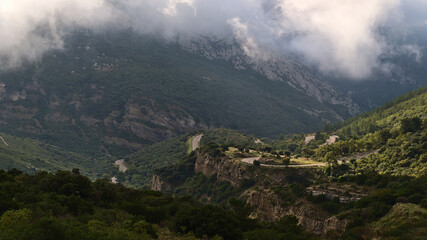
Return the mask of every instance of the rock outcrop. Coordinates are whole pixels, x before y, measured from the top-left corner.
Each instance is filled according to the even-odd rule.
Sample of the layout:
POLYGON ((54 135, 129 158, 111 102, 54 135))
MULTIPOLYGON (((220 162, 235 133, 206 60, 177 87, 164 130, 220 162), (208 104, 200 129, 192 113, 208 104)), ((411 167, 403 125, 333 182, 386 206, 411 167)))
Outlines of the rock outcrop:
POLYGON ((367 196, 367 192, 363 189, 357 186, 341 184, 340 185, 332 184, 324 184, 320 185, 307 187, 306 192, 314 196, 318 196, 323 195, 327 197, 325 198, 331 199, 338 198, 341 203, 353 202, 357 201, 363 197, 367 196))
POLYGON ((293 206, 289 210, 289 214, 297 217, 302 227, 306 230, 315 234, 325 234, 329 232, 334 232, 343 233, 350 221, 349 219, 343 219, 341 220, 334 216, 327 217, 327 216, 321 214, 318 208, 316 208, 305 202, 302 202, 293 206))
POLYGON ((158 175, 154 174, 153 176, 151 190, 156 191, 168 191, 172 189, 172 185, 164 181, 162 181, 161 177, 158 175))
POLYGON ((216 174, 219 181, 226 181, 230 182, 233 186, 239 186, 243 180, 251 178, 250 174, 247 170, 247 166, 243 165, 238 162, 233 161, 225 157, 221 157, 215 158, 205 153, 200 153, 200 151, 196 152, 197 159, 193 170, 197 173, 202 173, 206 176, 211 176, 216 174))
POLYGON ((247 203, 252 207, 253 211, 251 217, 267 222, 276 221, 287 215, 293 215, 297 217, 300 225, 307 231, 316 234, 325 234, 329 232, 335 232, 340 233, 344 232, 350 220, 346 219, 340 220, 335 216, 331 216, 325 213, 314 206, 309 202, 299 200, 291 206, 283 206, 282 201, 275 193, 267 189, 256 191, 252 191, 247 193, 247 203))
POLYGON ((270 222, 279 220, 284 216, 288 215, 288 211, 281 205, 281 199, 275 194, 273 192, 266 189, 262 189, 264 190, 252 191, 244 194, 247 198, 247 204, 251 206, 253 210, 250 216, 251 218, 255 218, 261 221, 266 222, 270 222))

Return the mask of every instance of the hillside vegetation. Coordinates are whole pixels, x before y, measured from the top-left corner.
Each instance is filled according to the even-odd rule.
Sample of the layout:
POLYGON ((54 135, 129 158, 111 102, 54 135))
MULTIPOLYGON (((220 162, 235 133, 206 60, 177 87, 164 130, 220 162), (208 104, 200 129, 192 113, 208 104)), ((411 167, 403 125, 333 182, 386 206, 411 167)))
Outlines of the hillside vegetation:
POLYGON ((343 156, 348 156, 360 152, 364 152, 377 149, 379 150, 378 154, 372 154, 358 161, 351 161, 351 167, 357 172, 374 171, 383 174, 419 176, 427 172, 427 87, 425 87, 405 95, 371 113, 365 115, 357 118, 350 121, 338 130, 340 140, 338 143, 321 147, 315 150, 315 155, 319 158, 324 158, 328 152, 332 152, 336 157, 343 156))
POLYGON ((41 171, 47 171, 54 172, 58 170, 70 170, 74 168, 81 169, 82 173, 93 178, 98 178, 102 176, 102 174, 110 171, 110 167, 107 159, 96 159, 88 157, 84 155, 68 151, 58 147, 35 140, 15 137, 2 133, 0 133, 6 144, 0 141, 0 169, 4 169, 6 170, 16 168, 27 172, 34 173, 41 171))
POLYGON ((427 118, 427 87, 424 87, 401 96, 377 109, 367 113, 361 114, 360 116, 335 125, 335 128, 340 127, 339 132, 341 136, 348 138, 355 138, 363 136, 369 133, 372 133, 378 130, 386 128, 392 131, 398 131, 401 125, 401 119, 418 117, 423 120, 427 118))
POLYGON ((248 218, 247 211, 242 203, 235 200, 224 206, 202 205, 188 197, 173 197, 159 192, 134 190, 110 183, 108 179, 99 179, 93 182, 83 176, 75 168, 72 172, 64 171, 59 171, 55 174, 43 172, 33 175, 28 175, 16 170, 5 172, 0 169, 0 239, 14 239, 18 240, 43 239, 49 240, 66 239, 109 239, 113 240, 132 239, 223 239, 227 240, 246 239, 311 239, 310 235, 303 233, 293 217, 288 217, 275 224, 263 224, 248 218))
POLYGON ((129 164, 129 168, 124 175, 123 183, 128 186, 139 188, 150 188, 153 175, 155 169, 167 166, 172 164, 183 158, 187 153, 188 146, 187 145, 187 141, 190 136, 191 135, 187 134, 185 135, 168 140, 155 144, 135 153, 131 154, 124 158, 125 162, 129 164))
POLYGON ((424 239, 427 235, 427 209, 414 204, 396 204, 387 215, 380 219, 379 221, 372 225, 373 231, 373 235, 377 237, 382 235, 382 239, 409 239, 420 240, 424 239))

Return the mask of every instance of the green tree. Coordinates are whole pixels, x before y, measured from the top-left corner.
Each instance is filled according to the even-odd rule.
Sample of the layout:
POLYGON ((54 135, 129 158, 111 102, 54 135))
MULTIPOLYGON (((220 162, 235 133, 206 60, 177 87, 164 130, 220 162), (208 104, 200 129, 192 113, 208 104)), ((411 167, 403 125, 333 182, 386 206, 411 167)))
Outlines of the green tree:
POLYGON ((334 166, 338 165, 337 164, 337 160, 334 153, 332 152, 327 152, 324 157, 323 160, 324 162, 328 163, 329 169, 330 167, 330 175, 332 178, 333 174, 333 170, 334 166))
POLYGON ((380 143, 383 144, 387 143, 387 140, 392 137, 392 136, 389 129, 383 129, 378 132, 379 138, 380 143))
POLYGON ((315 136, 315 140, 322 140, 323 138, 323 136, 321 132, 319 131, 317 132, 316 132, 315 136))
POLYGON ((0 218, 0 239, 31 239, 32 231, 31 225, 32 213, 29 209, 23 209, 19 210, 10 210, 5 212, 0 218))
POLYGON ((401 131, 404 133, 411 132, 415 132, 421 129, 422 124, 422 120, 418 117, 414 117, 412 118, 405 118, 401 120, 401 131))

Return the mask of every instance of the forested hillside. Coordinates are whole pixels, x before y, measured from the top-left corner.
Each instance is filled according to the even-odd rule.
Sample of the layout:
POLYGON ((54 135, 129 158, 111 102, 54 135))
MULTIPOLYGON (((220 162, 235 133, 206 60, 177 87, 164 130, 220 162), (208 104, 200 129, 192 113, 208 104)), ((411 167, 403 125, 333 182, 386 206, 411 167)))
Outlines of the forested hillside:
POLYGON ((338 130, 340 141, 336 144, 321 147, 315 151, 316 156, 320 158, 324 158, 328 152, 332 152, 336 157, 349 156, 356 153, 377 150, 378 154, 373 154, 358 161, 353 161, 349 159, 355 171, 359 172, 374 171, 382 174, 419 176, 427 172, 427 87, 422 88, 402 96, 378 109, 372 112, 351 120, 338 130))
POLYGON ((418 176, 424 174, 427 168, 426 154, 427 126, 427 86, 399 97, 377 109, 338 124, 325 126, 324 130, 312 135, 312 140, 305 142, 306 135, 301 134, 271 142, 272 148, 285 149, 299 155, 325 161, 327 153, 329 161, 344 160, 349 168, 345 173, 350 174, 362 173, 368 171, 374 171, 382 174, 418 176), (325 140, 332 135, 338 135, 336 144, 325 144, 325 140), (363 154, 367 156, 360 159, 363 154))
POLYGON ((35 140, 26 138, 20 138, 9 135, 8 134, 0 133, 1 138, 0 145, 0 169, 6 170, 16 168, 29 173, 36 173, 39 171, 44 171, 55 172, 58 170, 70 170, 74 168, 80 169, 83 174, 92 178, 100 178, 105 173, 109 173, 111 170, 111 159, 103 158, 94 158, 81 154, 66 150, 62 148, 35 140))
POLYGON ((33 175, 28 175, 14 169, 7 172, 0 169, 0 239, 14 239, 19 240, 44 239, 48 240, 69 239, 109 239, 113 240, 132 239, 223 239, 229 240, 242 239, 282 239, 286 238, 297 239, 311 239, 310 235, 306 234, 298 227, 294 217, 290 216, 275 224, 262 224, 255 220, 248 219, 248 211, 240 201, 231 201, 225 206, 202 205, 190 197, 175 197, 152 191, 140 191, 113 184, 106 179, 99 179, 93 182, 81 175, 76 168, 71 172, 59 171, 55 174, 43 172, 33 175))

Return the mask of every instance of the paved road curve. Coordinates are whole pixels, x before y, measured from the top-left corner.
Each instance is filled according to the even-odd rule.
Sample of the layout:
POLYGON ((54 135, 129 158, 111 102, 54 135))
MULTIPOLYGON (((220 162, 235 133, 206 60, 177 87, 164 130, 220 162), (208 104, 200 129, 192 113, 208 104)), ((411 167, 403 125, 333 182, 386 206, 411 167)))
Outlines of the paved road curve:
MULTIPOLYGON (((263 164, 259 164, 264 167, 282 168, 288 167, 292 168, 305 167, 321 167, 325 166, 325 163, 318 163, 316 164, 310 164, 292 165, 277 165, 263 164)), ((261 158, 259 157, 252 157, 250 158, 245 158, 241 160, 243 163, 252 164, 255 160, 259 160, 261 158)))
POLYGON ((195 136, 192 141, 192 151, 194 151, 199 147, 199 143, 201 139, 203 136, 203 134, 202 134, 195 136))

